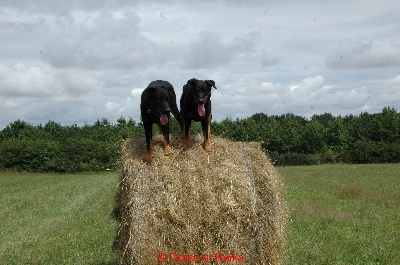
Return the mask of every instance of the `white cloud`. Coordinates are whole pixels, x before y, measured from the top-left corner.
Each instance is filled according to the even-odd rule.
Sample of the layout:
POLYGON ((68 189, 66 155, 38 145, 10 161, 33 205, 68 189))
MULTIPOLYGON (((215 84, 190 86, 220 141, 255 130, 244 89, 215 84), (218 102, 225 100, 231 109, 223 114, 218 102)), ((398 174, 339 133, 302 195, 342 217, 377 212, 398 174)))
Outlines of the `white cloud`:
POLYGON ((367 42, 342 42, 338 48, 336 49, 327 57, 326 62, 327 66, 334 68, 364 68, 377 67, 400 66, 400 43, 389 43, 385 42, 381 43, 375 43, 372 41, 367 42))
POLYGON ((217 33, 209 31, 201 31, 199 34, 199 39, 189 45, 190 49, 188 54, 185 56, 183 66, 185 68, 191 69, 202 68, 213 69, 223 65, 227 65, 239 54, 250 52, 253 48, 253 43, 257 37, 257 33, 251 33, 236 37, 229 43, 224 44, 222 41, 222 37, 217 33))
POLYGON ((400 75, 396 76, 390 83, 390 85, 396 87, 400 87, 400 75))
POLYGON ((19 63, 11 67, 0 65, 0 87, 2 96, 15 97, 19 96, 30 97, 47 97, 56 94, 61 88, 55 79, 53 71, 45 65, 29 64, 19 63))
MULTIPOLYGON (((124 69, 137 68, 144 68, 161 61, 157 56, 159 51, 163 51, 156 44, 147 38, 141 35, 138 26, 140 20, 137 14, 132 12, 125 12, 121 18, 115 18, 111 13, 105 12, 101 12, 97 15, 87 14, 84 19, 80 18, 57 21, 56 26, 51 29, 51 39, 44 49, 43 54, 43 58, 48 61, 54 66, 58 68, 75 67, 89 69, 107 69, 120 68, 124 69)), ((86 15, 81 13, 80 17, 86 15)))
POLYGON ((321 88, 324 83, 324 77, 320 75, 318 75, 318 76, 306 78, 302 80, 300 88, 295 91, 297 91, 302 90, 300 91, 310 92, 314 91, 319 88, 321 88))
POLYGON ((280 93, 285 92, 285 89, 288 89, 282 85, 278 83, 278 84, 271 82, 262 82, 259 87, 259 91, 262 93, 280 93))
MULTIPOLYGON (((340 110, 350 110, 361 109, 357 113, 370 104, 370 92, 366 87, 362 87, 349 90, 334 87, 326 83, 323 75, 316 75, 318 76, 305 78, 297 82, 299 85, 295 87, 289 84, 283 84, 264 81, 258 85, 254 84, 243 85, 244 87, 237 87, 234 92, 227 95, 218 92, 214 92, 212 98, 217 110, 223 113, 229 113, 229 117, 248 117, 255 113, 261 112, 278 115, 290 112, 304 116, 309 117, 317 113, 331 112, 335 114, 344 114, 340 110)), ((216 118, 225 118, 215 113, 216 118)))
POLYGON ((109 101, 104 104, 105 107, 102 113, 101 112, 102 117, 107 117, 112 120, 115 121, 121 116, 134 118, 135 120, 139 120, 140 118, 140 112, 139 108, 140 104, 140 96, 139 98, 131 97, 127 97, 127 98, 114 101, 109 101), (137 108, 137 111, 135 111, 135 108, 137 108))
POLYGON ((262 54, 261 61, 261 65, 264 66, 271 66, 279 64, 280 60, 280 58, 278 56, 269 54, 268 52, 263 52, 262 54))
POLYGON ((140 97, 144 89, 145 88, 135 88, 131 90, 131 95, 134 97, 140 97))
POLYGON ((215 80, 218 89, 212 91, 213 113, 215 121, 228 117, 247 117, 257 112, 280 115, 289 112, 306 116, 327 112, 334 114, 356 114, 362 111, 381 111, 384 106, 392 106, 400 110, 400 58, 400 40, 398 19, 399 1, 335 1, 318 4, 314 1, 299 3, 280 1, 182 1, 140 0, 136 1, 118 0, 65 1, 34 0, 30 1, 0 1, 0 129, 13 120, 20 119, 30 122, 53 120, 63 123, 93 122, 103 116, 113 122, 121 115, 140 118, 140 94, 151 81, 160 79, 169 81, 174 86, 178 102, 184 85, 190 78, 215 80))

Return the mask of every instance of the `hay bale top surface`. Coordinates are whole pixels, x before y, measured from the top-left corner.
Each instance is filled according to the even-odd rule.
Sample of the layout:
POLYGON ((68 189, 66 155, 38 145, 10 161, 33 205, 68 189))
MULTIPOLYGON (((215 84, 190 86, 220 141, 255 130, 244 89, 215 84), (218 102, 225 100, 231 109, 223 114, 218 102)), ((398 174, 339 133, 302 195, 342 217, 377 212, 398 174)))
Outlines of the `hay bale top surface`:
POLYGON ((192 146, 188 151, 183 151, 183 141, 176 137, 171 139, 173 156, 164 156, 161 136, 154 137, 154 158, 150 164, 143 162, 146 144, 144 139, 130 139, 124 143, 123 171, 119 203, 121 215, 119 232, 117 238, 118 264, 137 264, 157 264, 157 255, 162 252, 167 254, 172 253, 207 255, 217 253, 241 255, 245 260, 244 264, 279 264, 282 259, 285 224, 285 208, 281 193, 282 183, 276 170, 261 148, 260 143, 242 143, 214 137, 211 143, 213 150, 211 154, 206 153, 201 146, 203 140, 201 135, 192 138, 192 146))
POLYGON ((167 167, 172 166, 169 171, 179 168, 181 170, 186 171, 188 164, 197 165, 208 165, 209 167, 216 166, 236 165, 244 162, 243 157, 249 152, 265 162, 263 168, 269 170, 276 172, 276 170, 272 163, 261 149, 260 143, 256 142, 233 142, 227 139, 217 137, 213 137, 211 144, 213 151, 209 155, 202 147, 203 137, 199 134, 192 138, 191 149, 183 151, 183 141, 178 137, 172 137, 171 144, 173 156, 165 156, 163 149, 163 139, 161 135, 156 135, 153 139, 154 147, 153 160, 150 164, 143 162, 146 146, 144 139, 128 139, 123 146, 124 152, 124 171, 129 167, 133 167, 142 169, 150 172, 154 169, 160 166, 167 167))

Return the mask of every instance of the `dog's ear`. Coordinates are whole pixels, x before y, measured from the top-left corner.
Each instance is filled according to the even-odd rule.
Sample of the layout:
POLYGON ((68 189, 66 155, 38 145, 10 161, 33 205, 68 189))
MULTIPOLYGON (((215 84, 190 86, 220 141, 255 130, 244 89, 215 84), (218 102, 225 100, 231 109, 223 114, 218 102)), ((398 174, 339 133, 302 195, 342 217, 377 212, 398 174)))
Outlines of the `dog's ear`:
POLYGON ((215 86, 215 82, 212 80, 206 80, 206 83, 211 87, 209 88, 214 87, 216 89, 218 88, 215 86))
POLYGON ((189 85, 194 85, 199 81, 197 79, 193 78, 187 81, 188 86, 189 85))

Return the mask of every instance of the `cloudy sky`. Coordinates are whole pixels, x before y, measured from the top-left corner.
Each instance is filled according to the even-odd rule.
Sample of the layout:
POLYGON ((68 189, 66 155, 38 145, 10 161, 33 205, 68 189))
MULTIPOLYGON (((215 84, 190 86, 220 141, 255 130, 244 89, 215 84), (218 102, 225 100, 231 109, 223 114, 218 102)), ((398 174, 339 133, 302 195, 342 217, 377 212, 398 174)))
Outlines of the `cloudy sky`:
POLYGON ((364 111, 371 113, 380 112, 384 106, 391 106, 400 112, 400 1, 394 0, 339 0, 335 1, 323 0, 296 1, 238 0, 169 1, 153 0, 138 1, 124 0, 71 0, 67 1, 43 0, 18 1, 0 0, 0 129, 18 119, 34 124, 56 121, 64 125, 90 123, 104 117, 114 124, 120 115, 140 120, 139 104, 141 92, 151 81, 159 79, 166 80, 173 84, 179 101, 183 85, 191 78, 215 80, 217 88, 212 95, 213 119, 244 118, 260 111, 270 115, 290 113, 307 117, 328 112, 334 115, 359 114, 364 111))

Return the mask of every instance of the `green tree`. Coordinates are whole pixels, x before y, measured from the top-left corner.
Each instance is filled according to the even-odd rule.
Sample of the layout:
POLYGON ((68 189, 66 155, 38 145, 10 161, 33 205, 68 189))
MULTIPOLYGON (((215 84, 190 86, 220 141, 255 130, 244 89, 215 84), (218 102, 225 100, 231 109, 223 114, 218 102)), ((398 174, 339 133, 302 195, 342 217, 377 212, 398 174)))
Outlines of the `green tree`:
POLYGON ((319 122, 316 120, 312 120, 305 125, 304 132, 303 144, 305 153, 310 154, 315 154, 321 152, 326 146, 325 138, 326 130, 324 126, 319 122))
POLYGON ((61 141, 66 139, 70 135, 67 135, 67 128, 58 123, 57 123, 53 121, 48 121, 43 128, 43 131, 47 139, 51 139, 61 141))
POLYGON ((5 127, 2 131, 4 138, 32 138, 36 138, 36 134, 34 126, 31 125, 24 121, 22 121, 18 119, 18 120, 12 123, 5 127))
POLYGON ((326 129, 329 125, 335 118, 332 114, 328 113, 324 113, 319 115, 315 114, 311 117, 311 121, 317 121, 321 124, 322 124, 326 129))
POLYGON ((283 141, 280 132, 280 123, 276 117, 272 116, 263 115, 261 120, 256 118, 255 117, 255 121, 260 125, 260 129, 262 133, 262 143, 263 141, 262 147, 269 152, 278 152, 278 150, 282 150, 284 149, 283 145, 283 141))
POLYGON ((386 107, 382 111, 382 113, 379 113, 373 116, 372 123, 372 140, 377 141, 381 141, 391 143, 399 141, 400 137, 400 116, 394 108, 386 107))
POLYGON ((340 155, 344 153, 347 150, 350 143, 350 138, 349 133, 347 129, 341 116, 339 116, 329 123, 328 128, 326 134, 326 138, 327 146, 331 149, 336 153, 340 155))
POLYGON ((283 145, 281 152, 296 153, 305 153, 304 146, 302 143, 304 139, 304 130, 306 122, 307 122, 305 118, 290 113, 281 116, 277 119, 280 121, 280 130, 279 132, 282 140, 281 141, 283 145))
POLYGON ((351 139, 351 142, 362 141, 371 140, 372 138, 372 131, 371 127, 373 116, 367 113, 367 112, 363 112, 358 116, 351 115, 347 116, 343 119, 347 128, 349 132, 349 135, 351 139))
POLYGON ((233 139, 232 132, 235 128, 235 126, 233 120, 230 118, 226 118, 221 121, 222 122, 217 122, 213 121, 211 127, 212 134, 216 135, 217 136, 224 137, 229 139, 233 139))

